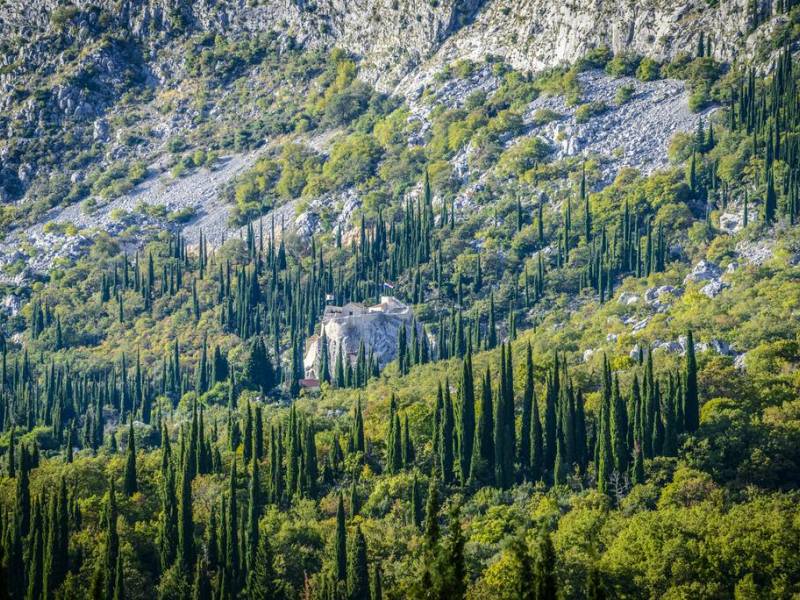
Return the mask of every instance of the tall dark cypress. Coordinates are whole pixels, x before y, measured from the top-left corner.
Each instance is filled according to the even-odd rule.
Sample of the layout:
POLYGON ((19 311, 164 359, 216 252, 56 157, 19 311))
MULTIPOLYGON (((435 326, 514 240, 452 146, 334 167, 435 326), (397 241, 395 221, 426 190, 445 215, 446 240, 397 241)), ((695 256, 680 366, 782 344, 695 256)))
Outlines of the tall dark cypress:
POLYGON ((612 448, 614 471, 621 475, 627 471, 629 463, 630 450, 627 444, 628 418, 625 404, 620 393, 618 379, 614 376, 611 402, 610 429, 610 435, 612 444, 612 448))
POLYGON ((176 557, 176 561, 186 573, 191 573, 194 565, 195 556, 194 537, 194 528, 192 498, 192 467, 189 463, 189 460, 185 460, 180 483, 181 487, 178 508, 178 545, 176 557))
POLYGON ((259 518, 261 507, 261 495, 259 469, 259 463, 254 455, 251 462, 251 471, 248 492, 249 490, 249 500, 247 508, 248 512, 247 518, 246 533, 247 554, 245 557, 247 567, 248 579, 248 589, 251 589, 250 583, 252 575, 256 572, 256 556, 259 540, 259 518))
POLYGON ((614 462, 611 435, 611 404, 612 386, 610 368, 606 357, 604 357, 603 370, 603 382, 597 439, 597 471, 596 475, 598 492, 608 493, 609 480, 614 467, 614 462))
POLYGON ((138 491, 136 459, 135 434, 133 424, 133 418, 131 415, 128 437, 126 466, 125 464, 123 487, 123 491, 126 496, 130 496, 138 491))
POLYGON ((337 582, 346 581, 347 577, 347 539, 345 521, 345 513, 343 497, 339 493, 337 508, 334 544, 334 575, 337 582))
POLYGON ((482 385, 480 408, 472 458, 470 480, 482 485, 493 485, 495 473, 494 422, 491 381, 488 365, 482 385))
POLYGON ((558 587, 556 577, 556 557, 555 550, 550 535, 546 533, 540 537, 538 554, 534 570, 535 577, 536 595, 536 600, 555 600, 558 596, 558 587))
POLYGON ((356 526, 355 532, 350 541, 350 546, 348 554, 347 575, 348 600, 370 600, 369 576, 367 562, 367 548, 366 541, 360 526, 356 526))
POLYGON ((105 512, 106 530, 106 534, 103 563, 98 565, 104 577, 104 586, 106 598, 113 598, 115 594, 117 565, 119 556, 119 540, 117 528, 117 520, 118 516, 115 489, 113 479, 109 479, 109 487, 107 503, 105 512))
POLYGON ((699 426, 699 403, 697 379, 697 367, 693 337, 693 333, 691 329, 687 333, 685 360, 684 401, 685 430, 690 433, 694 432, 699 426))
POLYGON ((473 450, 475 431, 475 408, 474 387, 472 371, 472 359, 469 351, 462 362, 462 375, 459 390, 458 436, 460 481, 465 484, 470 476, 470 464, 473 450))
POLYGON ((519 474, 521 480, 528 480, 531 475, 531 422, 534 402, 535 404, 533 381, 533 369, 532 350, 529 342, 526 348, 526 374, 525 387, 523 396, 521 422, 517 459, 519 466, 519 474))
POLYGON ((440 458, 441 474, 443 483, 448 484, 452 483, 454 479, 454 415, 453 404, 450 392, 449 380, 445 380, 443 407, 440 437, 440 458))
POLYGON ((273 554, 268 536, 261 534, 258 539, 258 544, 256 552, 254 566, 249 573, 248 593, 248 597, 257 600, 271 600, 277 596, 276 576, 273 565, 273 554))

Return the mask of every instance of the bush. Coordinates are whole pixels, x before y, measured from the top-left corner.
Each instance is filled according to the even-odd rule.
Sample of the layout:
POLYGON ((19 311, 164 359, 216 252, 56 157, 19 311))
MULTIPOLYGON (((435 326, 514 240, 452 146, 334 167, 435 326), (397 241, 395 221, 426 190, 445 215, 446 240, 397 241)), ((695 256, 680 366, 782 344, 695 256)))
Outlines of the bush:
POLYGON ((615 77, 632 76, 636 71, 641 59, 639 56, 631 53, 622 53, 617 55, 610 61, 606 64, 605 71, 610 75, 615 77))
POLYGON ((605 67, 612 57, 612 52, 607 46, 601 45, 589 51, 583 58, 578 61, 577 66, 578 70, 600 69, 605 67))
POLYGON ((704 86, 699 86, 691 92, 688 102, 688 105, 691 112, 700 112, 707 106, 710 101, 710 97, 709 90, 704 86))
POLYGON ((636 72, 636 76, 639 80, 647 82, 655 80, 660 77, 660 64, 651 58, 646 57, 640 62, 636 72))
POLYGON ((514 175, 518 176, 531 169, 548 157, 552 150, 550 146, 540 138, 535 136, 523 140, 511 147, 502 154, 498 163, 498 171, 504 175, 514 175))
POLYGON ((366 84, 362 82, 357 82, 340 92, 336 93, 328 99, 324 109, 323 124, 330 126, 343 126, 349 124, 365 111, 368 105, 371 94, 371 88, 366 84))
POLYGON ((615 99, 616 104, 619 105, 625 104, 633 96, 635 89, 632 85, 623 85, 618 88, 616 92, 615 99))
POLYGON ((357 133, 345 138, 334 145, 329 158, 323 168, 323 176, 337 187, 341 187, 363 182, 373 175, 378 162, 382 154, 382 150, 372 135, 357 133))
POLYGON ((606 104, 598 101, 587 103, 578 107, 575 112, 575 118, 577 123, 586 123, 593 117, 604 113, 608 108, 606 104))
POLYGON ((534 113, 532 121, 537 126, 541 126, 546 124, 560 119, 562 115, 554 110, 548 109, 539 109, 534 113))

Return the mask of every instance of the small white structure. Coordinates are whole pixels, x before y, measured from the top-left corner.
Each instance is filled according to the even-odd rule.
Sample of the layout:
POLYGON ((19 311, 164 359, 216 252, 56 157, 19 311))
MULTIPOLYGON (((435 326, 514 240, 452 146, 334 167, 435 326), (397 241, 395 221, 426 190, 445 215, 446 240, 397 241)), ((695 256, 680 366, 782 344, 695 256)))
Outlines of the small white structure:
POLYGON ((325 307, 319 334, 312 336, 307 340, 304 367, 306 377, 310 379, 318 379, 321 348, 321 338, 323 331, 327 340, 329 369, 333 370, 337 356, 341 347, 344 357, 352 362, 356 360, 360 345, 363 341, 367 357, 371 353, 381 369, 396 358, 400 327, 407 327, 410 338, 413 315, 412 309, 392 296, 382 296, 379 303, 371 306, 352 302, 340 307, 331 305, 325 307))

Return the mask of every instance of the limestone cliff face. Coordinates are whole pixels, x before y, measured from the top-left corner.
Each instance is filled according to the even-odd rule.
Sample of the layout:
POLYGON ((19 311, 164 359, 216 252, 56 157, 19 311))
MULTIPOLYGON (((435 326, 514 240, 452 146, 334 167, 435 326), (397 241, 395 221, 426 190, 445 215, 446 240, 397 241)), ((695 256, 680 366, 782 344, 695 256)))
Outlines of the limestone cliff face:
MULTIPOLYGON (((149 41, 153 49, 186 32, 205 31, 234 35, 257 31, 274 31, 292 36, 297 42, 310 47, 341 47, 363 58, 362 75, 384 89, 392 89, 404 78, 413 77, 422 63, 440 64, 461 58, 480 60, 489 55, 501 56, 520 69, 540 70, 557 64, 572 62, 602 43, 617 51, 628 50, 665 59, 695 48, 700 31, 711 40, 716 58, 730 59, 746 45, 750 28, 749 0, 721 0, 714 8, 705 0, 589 0, 585 1, 541 0, 319 0, 270 0, 259 2, 199 0, 188 2, 180 0, 77 0, 74 5, 86 13, 81 33, 88 41, 100 20, 111 20, 118 30, 149 41)), ((5 65, 22 58, 30 65, 45 64, 48 46, 59 29, 58 18, 53 19, 61 0, 34 0, 27 2, 4 0, 0 20, 0 42, 22 41, 21 45, 0 58, 5 65)))
POLYGON ((363 343, 367 358, 372 354, 380 369, 397 357, 398 343, 401 328, 405 327, 409 333, 413 323, 413 314, 410 308, 391 297, 384 297, 380 304, 367 308, 359 304, 351 304, 341 308, 327 307, 320 330, 320 336, 315 336, 309 340, 304 361, 304 368, 308 377, 317 377, 320 358, 322 351, 320 337, 324 331, 328 346, 328 361, 332 371, 339 353, 353 364, 363 343))
MULTIPOLYGON (((724 61, 749 54, 770 34, 770 22, 752 32, 752 0, 719 0, 714 7, 704 0, 317 0, 73 0, 0 0, 0 203, 22 200, 38 181, 43 186, 55 164, 37 146, 48 132, 56 136, 74 124, 73 139, 105 143, 109 134, 106 120, 127 92, 160 94, 180 88, 189 77, 187 65, 192 34, 205 32, 231 39, 246 39, 256 32, 272 32, 285 42, 312 48, 343 48, 359 57, 359 76, 378 88, 414 99, 444 65, 466 57, 480 63, 489 55, 500 57, 522 71, 536 71, 577 60, 593 48, 604 44, 616 52, 629 51, 668 60, 683 52, 694 52, 701 33, 709 40, 715 57, 724 61)), ((122 149, 103 158, 107 164, 125 154, 122 149)), ((169 123, 158 126, 172 135, 180 128, 169 123)))

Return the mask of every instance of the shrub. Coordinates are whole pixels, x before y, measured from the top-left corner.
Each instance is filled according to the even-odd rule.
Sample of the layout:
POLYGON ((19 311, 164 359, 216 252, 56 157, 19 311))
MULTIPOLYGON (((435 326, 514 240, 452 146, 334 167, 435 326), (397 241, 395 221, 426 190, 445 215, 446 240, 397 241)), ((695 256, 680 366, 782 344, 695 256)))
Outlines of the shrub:
POLYGON ((382 151, 376 140, 369 134, 355 133, 336 143, 331 152, 329 159, 323 167, 323 175, 336 186, 341 187, 358 183, 364 181, 373 175, 378 162, 381 156, 382 151))
POLYGON ((607 46, 601 45, 591 50, 581 59, 577 62, 577 68, 582 71, 584 70, 604 68, 611 59, 612 57, 612 52, 607 46))
POLYGON ((623 85, 618 88, 616 92, 615 99, 616 104, 619 105, 625 104, 633 96, 635 89, 632 85, 623 85))
POLYGON ((705 108, 710 101, 710 97, 709 90, 704 86, 699 86, 692 91, 689 97, 688 105, 691 112, 699 112, 705 108))
POLYGON ((660 64, 651 58, 646 57, 641 60, 636 71, 636 77, 642 81, 652 81, 658 79, 660 76, 660 64))
POLYGON ((504 175, 516 175, 518 176, 527 171, 546 159, 552 151, 551 147, 539 137, 534 136, 523 140, 511 147, 502 154, 498 163, 498 171, 504 175))
POLYGON ((575 118, 577 123, 586 123, 593 117, 604 113, 608 108, 605 103, 598 101, 594 101, 582 105, 577 108, 575 112, 575 118))
POLYGON ((541 126, 546 124, 560 119, 562 115, 554 110, 543 108, 545 109, 539 109, 534 113, 532 121, 537 126, 541 126))
POLYGON ((631 53, 622 53, 617 55, 605 65, 605 71, 610 75, 615 77, 632 76, 636 71, 641 59, 639 56, 631 53))

